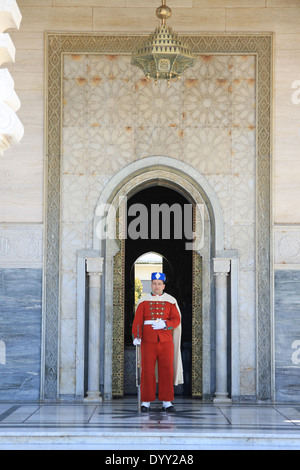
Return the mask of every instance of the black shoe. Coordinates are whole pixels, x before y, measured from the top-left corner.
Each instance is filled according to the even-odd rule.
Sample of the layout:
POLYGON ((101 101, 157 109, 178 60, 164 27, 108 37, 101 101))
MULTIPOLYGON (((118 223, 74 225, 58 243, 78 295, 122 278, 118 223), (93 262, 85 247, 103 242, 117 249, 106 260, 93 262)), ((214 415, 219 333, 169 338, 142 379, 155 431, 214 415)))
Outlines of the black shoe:
POLYGON ((150 407, 142 406, 141 407, 141 411, 142 413, 146 413, 150 411, 150 407))
POLYGON ((163 412, 164 411, 170 413, 174 413, 175 411, 175 409, 173 405, 166 408, 164 407, 162 407, 163 412))

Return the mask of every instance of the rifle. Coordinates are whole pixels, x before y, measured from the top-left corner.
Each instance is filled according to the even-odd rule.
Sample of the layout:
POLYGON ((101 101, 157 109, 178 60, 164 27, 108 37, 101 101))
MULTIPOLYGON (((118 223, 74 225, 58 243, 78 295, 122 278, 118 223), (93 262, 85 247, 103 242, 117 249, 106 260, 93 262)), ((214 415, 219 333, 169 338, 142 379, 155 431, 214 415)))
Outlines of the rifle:
MULTIPOLYGON (((141 377, 141 352, 140 345, 137 345, 136 348, 136 383, 138 394, 138 410, 140 413, 141 409, 141 397, 140 393, 141 377)), ((140 339, 139 334, 139 324, 137 327, 137 339, 140 339)))

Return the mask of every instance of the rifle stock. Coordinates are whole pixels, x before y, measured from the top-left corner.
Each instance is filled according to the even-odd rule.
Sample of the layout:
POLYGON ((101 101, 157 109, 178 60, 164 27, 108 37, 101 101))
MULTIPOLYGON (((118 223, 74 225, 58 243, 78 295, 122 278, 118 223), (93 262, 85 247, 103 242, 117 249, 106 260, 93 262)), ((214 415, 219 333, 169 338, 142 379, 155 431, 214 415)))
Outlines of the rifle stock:
MULTIPOLYGON (((142 410, 141 409, 141 398, 140 394, 141 376, 141 349, 140 345, 137 345, 136 348, 136 382, 138 397, 138 411, 142 410)), ((140 339, 139 334, 139 325, 138 327, 138 331, 137 338, 140 339)))

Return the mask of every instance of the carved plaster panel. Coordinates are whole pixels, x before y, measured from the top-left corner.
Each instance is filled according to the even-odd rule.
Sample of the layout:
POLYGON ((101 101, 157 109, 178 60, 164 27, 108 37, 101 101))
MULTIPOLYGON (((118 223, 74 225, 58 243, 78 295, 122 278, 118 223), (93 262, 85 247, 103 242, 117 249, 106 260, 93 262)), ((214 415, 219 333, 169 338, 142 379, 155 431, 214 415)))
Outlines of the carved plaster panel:
MULTIPOLYGON (((224 247, 228 249, 240 249, 242 272, 257 270, 257 382, 257 395, 261 398, 271 398, 271 328, 270 307, 270 166, 271 140, 271 78, 272 38, 271 34, 251 35, 193 35, 185 38, 198 57, 196 66, 189 70, 182 81, 173 83, 168 88, 164 82, 155 87, 146 82, 140 72, 129 66, 130 54, 139 44, 144 36, 133 36, 90 34, 62 34, 50 33, 46 35, 48 100, 47 107, 48 194, 47 217, 47 259, 45 363, 45 397, 55 397, 57 393, 58 361, 57 352, 60 272, 59 257, 64 272, 76 270, 76 250, 92 247, 92 222, 97 196, 114 175, 129 164, 154 154, 165 155, 188 163, 206 177, 218 195, 224 214, 224 247)), ((249 353, 254 359, 256 354, 253 349, 249 353)))
POLYGON ((288 267, 291 269, 298 269, 300 264, 300 226, 274 226, 274 259, 275 267, 281 269, 288 267))
POLYGON ((0 227, 0 268, 42 268, 43 258, 43 228, 40 226, 25 225, 27 226, 18 226, 6 224, 2 224, 0 227))

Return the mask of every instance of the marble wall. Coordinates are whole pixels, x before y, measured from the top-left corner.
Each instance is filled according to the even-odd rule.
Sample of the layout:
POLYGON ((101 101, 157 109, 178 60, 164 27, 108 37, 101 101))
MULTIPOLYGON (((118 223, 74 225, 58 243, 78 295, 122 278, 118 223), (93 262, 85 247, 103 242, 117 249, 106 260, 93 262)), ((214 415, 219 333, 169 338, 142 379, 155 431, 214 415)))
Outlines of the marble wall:
POLYGON ((0 269, 0 401, 17 400, 38 400, 40 396, 41 364, 41 339, 42 317, 42 269, 30 269, 18 268, 0 269))
POLYGON ((282 401, 299 402, 300 394, 300 318, 299 314, 300 308, 300 272, 291 270, 276 271, 275 278, 275 375, 276 401, 282 401))
MULTIPOLYGON (((15 63, 8 66, 15 81, 15 88, 21 101, 21 108, 18 113, 26 130, 21 145, 10 148, 0 159, 0 224, 1 229, 0 252, 0 269, 16 273, 16 283, 19 278, 20 269, 39 270, 42 266, 42 245, 44 214, 44 167, 47 157, 44 151, 44 118, 45 112, 44 67, 44 31, 121 32, 151 32, 156 25, 155 8, 152 0, 17 0, 23 18, 20 30, 10 32, 17 51, 15 63), (31 263, 31 255, 35 256, 34 267, 31 263), (7 237, 6 230, 14 234, 7 237)), ((299 93, 300 67, 299 0, 248 0, 242 4, 235 0, 168 0, 173 11, 171 26, 179 32, 274 32, 274 94, 273 111, 274 115, 273 178, 274 251, 276 267, 283 266, 294 271, 300 269, 299 241, 300 207, 297 196, 300 178, 299 146, 300 140, 300 106, 299 93)), ((254 252, 248 243, 251 236, 251 224, 244 223, 239 233, 231 227, 226 228, 228 247, 233 239, 237 240, 243 253, 242 260, 247 276, 241 278, 241 290, 246 301, 249 294, 249 271, 252 276, 250 292, 254 293, 255 261, 254 252)), ((233 206, 229 204, 229 194, 220 183, 220 175, 213 175, 209 158, 199 162, 192 150, 187 156, 192 164, 201 165, 218 189, 225 211, 232 214, 233 206)), ((253 214, 245 210, 249 185, 241 184, 241 195, 234 209, 240 221, 253 214)), ((73 343, 69 351, 65 351, 64 362, 66 393, 74 389, 68 361, 73 361, 75 341, 71 335, 73 343)), ((249 365, 242 377, 244 391, 249 388, 255 372, 252 366, 255 362, 253 352, 249 358, 245 348, 243 363, 249 365)), ((282 277, 284 273, 280 271, 276 276, 276 321, 284 317, 284 307, 278 301, 284 294, 282 277)), ((204 130, 197 137, 207 151, 220 143, 220 136, 211 128, 204 137, 204 130)), ((69 332, 74 323, 73 299, 68 297, 64 308, 67 313, 63 321, 63 332, 69 332)), ((239 130, 233 133, 238 139, 240 151, 252 148, 253 130, 249 129, 238 137, 239 130)), ((145 131, 136 148, 137 155, 142 156, 149 143, 149 136, 145 131)), ((63 289, 74 288, 73 270, 65 269, 63 289)), ((78 179, 65 178, 65 195, 75 190, 78 179)), ((254 328, 251 324, 252 337, 247 334, 247 324, 240 344, 255 342, 254 328)), ((64 233, 66 242, 75 243, 76 237, 72 238, 72 229, 77 230, 75 222, 64 233)), ((0 334, 0 371, 2 366, 7 345, 1 337, 1 329, 0 334)), ((228 155, 216 152, 216 163, 218 168, 228 161, 228 155)), ((129 137, 129 131, 123 131, 124 153, 132 143, 129 137)), ((158 140, 175 133, 174 127, 156 134, 158 140)), ((87 225, 84 232, 84 247, 90 243, 90 230, 87 225)), ((98 178, 96 172, 90 182, 91 199, 95 198, 93 182, 98 178)), ((249 319, 245 301, 241 313, 241 320, 249 319)), ((275 350, 285 339, 275 336, 275 350)), ((16 289, 15 300, 11 300, 11 305, 19 305, 19 295, 16 289)), ((66 216, 76 212, 76 206, 69 206, 66 216)), ((194 147, 198 144, 192 136, 187 145, 194 147)), ((78 89, 74 82, 69 89, 70 95, 78 89)), ((41 281, 37 275, 35 282, 39 291, 41 281)), ((66 136, 69 145, 72 139, 72 131, 66 136)), ((248 171, 247 166, 240 167, 242 175, 248 171)), ((287 324, 285 331, 288 338, 291 323, 287 324)), ((277 386, 282 390, 279 376, 277 371, 277 386)), ((247 88, 242 87, 240 93, 241 100, 247 88)), ((102 129, 103 142, 109 138, 102 129)), ((278 397, 285 399, 285 393, 279 393, 278 397)), ((72 264, 72 248, 68 258, 72 264)), ((20 328, 11 321, 11 328, 20 328)), ((291 309, 295 305, 291 296, 291 309)), ((32 300, 30 295, 28 301, 29 308, 32 300)), ((6 302, 6 297, 1 297, 1 302, 6 302)), ((23 392, 19 387, 20 398, 23 392)), ((11 276, 10 285, 14 282, 11 276)), ((86 85, 82 83, 82 91, 86 85)))

